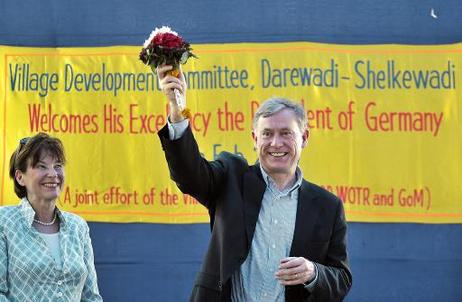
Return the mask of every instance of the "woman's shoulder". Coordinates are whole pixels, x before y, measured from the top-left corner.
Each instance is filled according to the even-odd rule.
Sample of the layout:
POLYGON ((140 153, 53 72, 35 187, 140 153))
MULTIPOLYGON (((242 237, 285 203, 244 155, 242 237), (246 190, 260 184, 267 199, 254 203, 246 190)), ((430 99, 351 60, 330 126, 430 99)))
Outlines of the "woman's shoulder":
POLYGON ((0 206, 0 221, 4 221, 10 218, 19 214, 19 206, 17 205, 9 205, 5 206, 0 206))
POLYGON ((61 215, 63 215, 66 224, 72 225, 71 226, 85 229, 88 228, 87 222, 80 216, 70 212, 65 211, 61 211, 61 215))
POLYGON ((16 228, 21 220, 20 214, 19 207, 18 205, 10 205, 6 206, 0 206, 0 231, 3 230, 9 230, 7 229, 13 230, 16 228))

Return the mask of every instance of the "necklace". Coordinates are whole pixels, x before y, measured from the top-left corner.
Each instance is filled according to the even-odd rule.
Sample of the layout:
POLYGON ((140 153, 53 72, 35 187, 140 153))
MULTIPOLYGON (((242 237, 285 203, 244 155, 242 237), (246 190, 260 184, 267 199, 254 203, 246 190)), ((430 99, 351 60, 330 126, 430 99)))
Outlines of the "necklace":
POLYGON ((50 226, 54 224, 56 220, 57 216, 57 212, 55 210, 53 219, 52 221, 47 223, 48 222, 43 222, 39 220, 34 218, 33 221, 41 225, 48 226, 50 226))

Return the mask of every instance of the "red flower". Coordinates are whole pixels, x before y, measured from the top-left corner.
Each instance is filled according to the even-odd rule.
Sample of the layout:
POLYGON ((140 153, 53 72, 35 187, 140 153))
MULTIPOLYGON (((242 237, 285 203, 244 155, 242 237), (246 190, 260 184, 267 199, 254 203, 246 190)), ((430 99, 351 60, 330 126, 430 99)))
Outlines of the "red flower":
POLYGON ((159 33, 152 39, 151 44, 169 48, 181 48, 184 44, 184 43, 183 39, 179 36, 175 35, 171 33, 159 33))
POLYGON ((172 31, 169 27, 164 26, 160 28, 156 28, 145 42, 139 56, 140 60, 147 65, 150 65, 153 69, 162 64, 172 65, 177 68, 179 64, 185 64, 189 57, 197 58, 192 52, 190 45, 179 36, 176 32, 172 31))

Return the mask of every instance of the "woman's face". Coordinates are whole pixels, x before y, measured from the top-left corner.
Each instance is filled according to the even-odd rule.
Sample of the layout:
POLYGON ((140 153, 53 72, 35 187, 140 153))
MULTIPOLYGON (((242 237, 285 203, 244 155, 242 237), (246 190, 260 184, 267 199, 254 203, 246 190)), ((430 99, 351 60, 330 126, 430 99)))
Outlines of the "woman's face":
POLYGON ((38 163, 33 167, 29 164, 26 171, 22 172, 18 170, 16 172, 16 178, 19 184, 26 187, 27 193, 27 197, 30 203, 45 202, 54 202, 60 194, 62 190, 65 176, 64 175, 64 167, 62 163, 57 161, 56 159, 48 154, 44 154, 40 159, 38 163))

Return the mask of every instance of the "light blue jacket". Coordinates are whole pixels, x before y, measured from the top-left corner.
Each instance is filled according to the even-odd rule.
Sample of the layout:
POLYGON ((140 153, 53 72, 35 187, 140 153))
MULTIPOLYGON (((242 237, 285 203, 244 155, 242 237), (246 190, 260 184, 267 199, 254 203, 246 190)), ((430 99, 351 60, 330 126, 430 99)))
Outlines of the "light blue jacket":
POLYGON ((78 216, 70 213, 58 211, 60 222, 59 240, 63 265, 59 268, 45 242, 37 231, 32 225, 35 212, 27 200, 23 198, 18 206, 12 206, 0 207, 0 302, 43 302, 48 301, 53 302, 57 301, 76 302, 85 301, 90 302, 103 301, 98 290, 96 273, 94 265, 94 259, 88 226, 84 220, 78 216))

